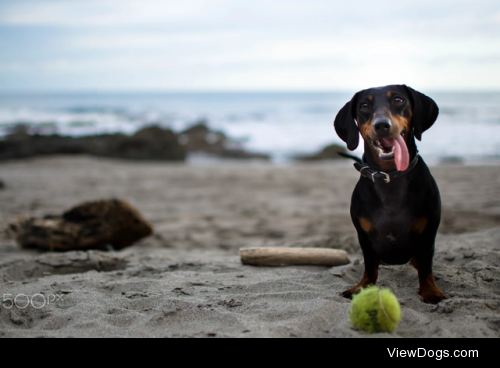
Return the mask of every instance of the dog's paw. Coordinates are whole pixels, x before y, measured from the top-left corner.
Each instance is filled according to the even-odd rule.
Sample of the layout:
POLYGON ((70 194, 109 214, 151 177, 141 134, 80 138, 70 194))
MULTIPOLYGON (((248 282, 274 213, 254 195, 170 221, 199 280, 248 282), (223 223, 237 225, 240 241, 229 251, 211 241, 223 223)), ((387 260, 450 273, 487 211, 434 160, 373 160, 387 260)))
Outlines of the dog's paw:
POLYGON ((427 304, 432 304, 436 305, 442 301, 447 299, 447 298, 444 293, 443 293, 439 290, 436 291, 432 293, 420 293, 423 299, 423 302, 427 304))
POLYGON ((343 297, 347 299, 352 299, 353 293, 350 288, 350 290, 345 291, 339 294, 343 297))

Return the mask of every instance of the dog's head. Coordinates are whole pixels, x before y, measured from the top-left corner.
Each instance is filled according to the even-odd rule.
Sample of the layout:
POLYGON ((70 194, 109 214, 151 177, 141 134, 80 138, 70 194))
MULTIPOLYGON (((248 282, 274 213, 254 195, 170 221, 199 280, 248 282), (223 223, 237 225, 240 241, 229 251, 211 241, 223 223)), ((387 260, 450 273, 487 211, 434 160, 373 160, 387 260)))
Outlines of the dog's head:
POLYGON ((434 124, 437 118, 439 111, 437 104, 430 98, 404 85, 393 85, 365 90, 359 92, 341 109, 336 118, 334 125, 337 133, 341 139, 347 143, 348 148, 352 151, 359 146, 359 131, 372 152, 375 159, 382 164, 390 162, 394 163, 399 171, 405 171, 409 164, 408 142, 415 136, 418 140, 422 140, 422 134, 434 124))

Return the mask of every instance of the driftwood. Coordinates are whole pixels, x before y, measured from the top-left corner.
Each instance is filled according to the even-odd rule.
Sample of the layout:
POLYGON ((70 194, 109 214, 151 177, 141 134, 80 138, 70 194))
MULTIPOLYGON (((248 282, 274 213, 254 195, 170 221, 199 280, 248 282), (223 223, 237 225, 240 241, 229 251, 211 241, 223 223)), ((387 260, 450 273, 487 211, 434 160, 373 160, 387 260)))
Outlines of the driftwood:
POLYGON ((341 250, 318 248, 242 248, 239 252, 242 263, 246 265, 278 266, 281 265, 313 265, 336 266, 348 264, 350 261, 347 252, 341 250))

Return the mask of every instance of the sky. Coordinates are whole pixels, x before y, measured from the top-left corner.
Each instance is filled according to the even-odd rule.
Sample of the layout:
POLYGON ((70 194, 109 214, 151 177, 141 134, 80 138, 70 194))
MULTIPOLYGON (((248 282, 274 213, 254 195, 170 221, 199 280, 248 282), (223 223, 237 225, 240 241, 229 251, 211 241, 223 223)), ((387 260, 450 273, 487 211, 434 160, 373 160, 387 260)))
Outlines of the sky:
POLYGON ((174 0, 0 0, 0 91, 272 91, 349 91, 390 84, 407 84, 419 90, 463 91, 467 90, 500 91, 500 0, 421 0, 417 1, 331 0, 174 0))

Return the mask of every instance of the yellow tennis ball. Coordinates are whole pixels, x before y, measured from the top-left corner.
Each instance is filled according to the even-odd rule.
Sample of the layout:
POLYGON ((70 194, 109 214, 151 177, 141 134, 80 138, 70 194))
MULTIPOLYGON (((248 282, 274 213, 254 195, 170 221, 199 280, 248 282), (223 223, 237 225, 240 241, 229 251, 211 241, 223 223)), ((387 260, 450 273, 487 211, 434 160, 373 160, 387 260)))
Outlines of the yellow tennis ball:
POLYGON ((369 333, 392 332, 396 330, 401 319, 401 310, 400 305, 395 295, 388 289, 381 289, 374 286, 362 290, 360 293, 354 296, 351 305, 350 314, 351 322, 355 328, 369 333))

